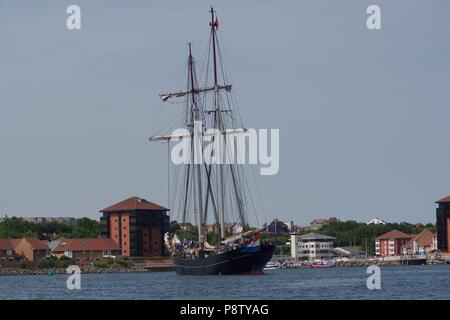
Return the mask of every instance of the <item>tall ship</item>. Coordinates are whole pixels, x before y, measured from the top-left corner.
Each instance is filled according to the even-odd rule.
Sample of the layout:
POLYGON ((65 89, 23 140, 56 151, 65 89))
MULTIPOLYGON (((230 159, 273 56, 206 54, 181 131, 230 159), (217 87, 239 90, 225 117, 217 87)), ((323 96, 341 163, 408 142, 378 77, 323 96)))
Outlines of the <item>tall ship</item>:
POLYGON ((235 156, 235 145, 229 142, 232 137, 246 134, 247 130, 242 124, 236 102, 231 93, 232 87, 225 72, 218 34, 219 23, 214 11, 211 7, 210 36, 200 75, 196 69, 197 65, 192 53, 192 44, 188 42, 188 57, 184 64, 184 78, 186 86, 184 90, 164 92, 160 94, 161 101, 184 105, 178 120, 183 130, 163 135, 153 135, 148 140, 167 142, 177 142, 183 141, 188 150, 184 150, 183 156, 189 160, 177 165, 172 175, 177 182, 173 184, 172 211, 178 214, 180 225, 184 227, 189 225, 195 228, 195 239, 181 239, 175 234, 165 234, 164 238, 166 246, 172 256, 176 273, 182 275, 219 275, 257 273, 262 273, 267 262, 271 259, 276 247, 272 242, 262 239, 266 228, 249 228, 248 206, 252 208, 258 220, 258 213, 252 198, 245 168, 225 157, 235 156), (209 157, 210 161, 202 161, 201 156, 209 157), (210 148, 211 144, 218 148, 210 148))

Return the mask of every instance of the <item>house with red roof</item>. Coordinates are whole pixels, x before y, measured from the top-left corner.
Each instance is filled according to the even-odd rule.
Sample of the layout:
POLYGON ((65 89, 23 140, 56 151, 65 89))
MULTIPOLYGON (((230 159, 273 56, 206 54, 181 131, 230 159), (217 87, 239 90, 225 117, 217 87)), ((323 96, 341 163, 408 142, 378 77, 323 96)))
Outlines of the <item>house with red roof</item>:
POLYGON ((412 238, 409 242, 402 247, 402 254, 417 254, 424 255, 429 253, 434 250, 435 250, 434 245, 434 240, 435 234, 426 229, 420 233, 412 238))
POLYGON ((400 255, 402 247, 408 243, 413 237, 409 235, 402 232, 396 230, 392 230, 380 236, 375 239, 375 245, 376 255, 383 256, 393 256, 400 255))
POLYGON ((11 240, 12 239, 0 239, 0 262, 3 261, 14 261, 16 256, 13 244, 11 240))
POLYGON ((101 228, 101 238, 111 238, 122 250, 122 256, 137 256, 142 257, 159 256, 163 256, 166 252, 163 238, 165 233, 169 231, 169 216, 167 213, 169 209, 139 197, 134 196, 99 211, 104 215, 100 218, 101 228))
POLYGON ((14 246, 15 251, 17 255, 22 257, 29 261, 35 261, 49 256, 50 252, 46 241, 43 241, 33 237, 27 237, 20 239, 13 239, 12 242, 14 246))
POLYGON ((121 255, 122 251, 119 245, 111 239, 95 238, 82 238, 78 239, 62 239, 58 244, 52 251, 52 255, 53 255, 59 258, 63 256, 70 258, 82 260, 88 260, 96 258, 100 258, 121 255))

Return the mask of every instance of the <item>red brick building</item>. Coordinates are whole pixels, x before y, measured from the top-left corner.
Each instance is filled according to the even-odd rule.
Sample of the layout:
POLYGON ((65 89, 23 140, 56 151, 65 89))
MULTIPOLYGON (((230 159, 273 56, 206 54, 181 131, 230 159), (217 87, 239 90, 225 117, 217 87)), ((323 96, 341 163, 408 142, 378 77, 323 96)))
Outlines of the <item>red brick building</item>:
POLYGON ((400 255, 402 251, 402 247, 406 245, 413 237, 409 235, 402 232, 396 230, 392 230, 380 236, 375 239, 375 243, 376 255, 385 256, 393 256, 400 255))
POLYGON ((146 257, 153 256, 161 256, 165 254, 165 249, 163 237, 165 233, 169 231, 169 216, 167 213, 168 209, 142 198, 134 196, 104 209, 100 211, 103 215, 100 220, 101 224, 101 234, 102 238, 109 238, 116 242, 121 248, 123 256, 142 256, 146 257))
POLYGON ((438 207, 436 210, 436 218, 437 240, 437 249, 442 253, 450 253, 450 196, 441 199, 437 201, 438 207))
POLYGON ((106 256, 116 256, 122 254, 122 250, 118 244, 111 239, 95 238, 83 238, 79 239, 65 239, 61 240, 59 244, 53 249, 52 253, 59 258, 64 255, 69 258, 84 260, 88 260, 96 258, 102 258, 106 256))

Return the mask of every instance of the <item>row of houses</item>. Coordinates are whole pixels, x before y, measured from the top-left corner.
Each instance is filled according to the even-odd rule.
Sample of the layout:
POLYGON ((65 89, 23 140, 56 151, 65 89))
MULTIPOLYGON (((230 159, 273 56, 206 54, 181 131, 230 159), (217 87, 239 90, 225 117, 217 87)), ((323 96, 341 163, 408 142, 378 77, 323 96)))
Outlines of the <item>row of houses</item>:
POLYGON ((20 239, 0 239, 0 262, 24 260, 31 261, 36 261, 53 256, 60 258, 63 256, 74 259, 87 260, 98 258, 117 256, 122 254, 122 249, 112 239, 92 238, 68 239, 60 239, 50 242, 43 241, 32 237, 27 237, 20 239))
POLYGON ((417 235, 411 235, 395 230, 390 231, 380 236, 375 239, 375 250, 377 256, 387 256, 410 255, 426 255, 438 250, 437 241, 437 234, 426 229, 417 235))
MULTIPOLYGON (((23 220, 36 224, 47 223, 55 223, 70 224, 74 224, 76 220, 76 218, 72 217, 22 217, 23 220)), ((0 217, 0 222, 2 222, 8 219, 8 215, 4 215, 4 217, 0 217)))
MULTIPOLYGON (((412 255, 428 255, 438 250, 437 241, 437 234, 431 232, 426 229, 416 235, 411 235, 395 230, 390 231, 376 238, 375 243, 376 255, 382 257, 389 256, 412 255)), ((301 259, 318 259, 323 258, 328 259, 337 256, 357 256, 363 253, 353 248, 335 248, 334 243, 335 237, 313 232, 305 234, 301 235, 292 232, 290 241, 291 253, 291 257, 301 259)))
POLYGON ((30 261, 35 261, 49 256, 49 249, 46 242, 32 237, 27 237, 20 239, 0 239, 0 261, 11 261, 20 260, 24 259, 30 261))

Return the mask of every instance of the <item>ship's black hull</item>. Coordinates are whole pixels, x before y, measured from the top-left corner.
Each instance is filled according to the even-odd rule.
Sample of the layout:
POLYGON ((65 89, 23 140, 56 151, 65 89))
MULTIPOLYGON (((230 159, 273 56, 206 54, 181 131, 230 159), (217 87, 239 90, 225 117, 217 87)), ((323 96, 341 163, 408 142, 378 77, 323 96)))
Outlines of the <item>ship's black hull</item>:
POLYGON ((259 251, 255 252, 245 252, 245 250, 239 249, 204 258, 190 259, 175 257, 173 258, 176 273, 180 275, 226 275, 252 273, 258 273, 262 272, 265 265, 271 259, 276 245, 270 244, 262 244, 259 251))

